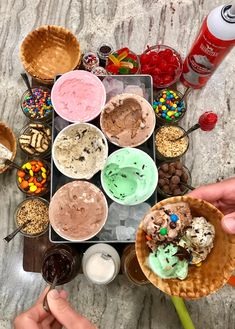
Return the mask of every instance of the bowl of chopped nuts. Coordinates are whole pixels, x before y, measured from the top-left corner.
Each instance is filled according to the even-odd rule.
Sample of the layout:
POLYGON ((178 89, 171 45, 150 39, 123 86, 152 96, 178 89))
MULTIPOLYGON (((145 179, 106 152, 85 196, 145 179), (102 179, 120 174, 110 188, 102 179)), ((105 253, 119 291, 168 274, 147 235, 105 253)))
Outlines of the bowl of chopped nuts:
POLYGON ((14 216, 15 222, 18 227, 28 222, 28 224, 21 229, 20 233, 27 237, 37 237, 42 235, 48 230, 49 222, 49 214, 48 216, 49 202, 43 198, 37 197, 29 197, 20 203, 17 207, 15 211, 14 216))
POLYGON ((156 130, 156 137, 155 141, 156 147, 156 156, 159 160, 168 162, 169 161, 174 161, 179 159, 187 152, 189 145, 189 140, 188 136, 183 136, 185 132, 185 131, 182 127, 170 125, 164 125, 156 130))

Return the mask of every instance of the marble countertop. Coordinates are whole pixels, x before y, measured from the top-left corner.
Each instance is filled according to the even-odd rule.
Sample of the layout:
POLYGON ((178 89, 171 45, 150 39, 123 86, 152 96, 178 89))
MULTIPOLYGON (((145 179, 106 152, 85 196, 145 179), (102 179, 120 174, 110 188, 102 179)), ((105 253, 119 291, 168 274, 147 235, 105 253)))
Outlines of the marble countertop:
MULTIPOLYGON (((204 16, 217 5, 223 4, 224 0, 176 0, 172 1, 160 0, 83 0, 39 0, 31 1, 9 0, 0 2, 0 51, 1 55, 0 68, 0 118, 11 126, 16 136, 26 121, 20 109, 19 100, 25 88, 20 75, 22 68, 18 56, 20 44, 29 31, 43 24, 55 24, 64 26, 73 31, 78 38, 84 51, 97 49, 101 41, 110 42, 116 48, 127 45, 138 53, 142 52, 147 44, 153 45, 160 42, 177 49, 185 56, 195 36, 204 16)), ((235 175, 235 131, 234 127, 235 119, 235 48, 227 57, 203 90, 193 92, 188 98, 188 111, 182 123, 184 129, 195 123, 204 110, 214 110, 219 116, 219 122, 216 129, 210 133, 195 132, 190 139, 190 147, 184 159, 185 164, 191 170, 193 186, 197 186, 235 175)), ((125 277, 120 276, 110 285, 102 287, 89 284, 83 276, 79 276, 64 287, 70 292, 70 300, 77 310, 89 318, 102 329, 180 329, 181 325, 173 305, 168 297, 152 286, 137 287, 128 283, 125 277)), ((29 308, 46 285, 40 274, 24 272, 22 266, 23 237, 17 236, 8 246, 1 239, 14 229, 13 213, 16 206, 24 197, 16 188, 14 170, 0 176, 0 213, 1 223, 0 256, 0 329, 12 328, 12 319, 23 310, 29 308)), ((222 290, 208 297, 200 300, 186 302, 188 309, 197 329, 234 329, 235 318, 234 305, 235 289, 227 285, 222 290)), ((22 155, 18 151, 16 160, 21 161, 22 155)))

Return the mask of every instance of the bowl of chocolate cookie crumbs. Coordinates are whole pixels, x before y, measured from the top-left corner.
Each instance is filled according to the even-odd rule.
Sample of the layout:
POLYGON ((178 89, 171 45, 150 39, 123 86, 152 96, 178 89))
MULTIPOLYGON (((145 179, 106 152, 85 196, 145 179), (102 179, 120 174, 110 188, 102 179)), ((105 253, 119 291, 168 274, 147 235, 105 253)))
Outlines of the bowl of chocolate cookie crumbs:
POLYGON ((14 214, 16 225, 20 226, 26 222, 29 223, 20 231, 24 236, 29 237, 37 237, 43 234, 48 230, 49 220, 48 210, 49 208, 49 202, 43 198, 35 197, 29 197, 20 203, 17 207, 14 214))
POLYGON ((186 136, 182 137, 185 132, 185 131, 182 127, 170 125, 166 125, 161 127, 156 131, 156 141, 155 139, 156 147, 156 156, 159 160, 166 161, 172 161, 180 159, 186 152, 188 150, 189 144, 189 140, 188 136, 186 136))
POLYGON ((24 126, 20 132, 18 139, 18 143, 21 149, 26 155, 31 156, 35 156, 46 157, 50 154, 51 150, 51 128, 48 124, 34 123, 30 123, 25 126, 24 126))

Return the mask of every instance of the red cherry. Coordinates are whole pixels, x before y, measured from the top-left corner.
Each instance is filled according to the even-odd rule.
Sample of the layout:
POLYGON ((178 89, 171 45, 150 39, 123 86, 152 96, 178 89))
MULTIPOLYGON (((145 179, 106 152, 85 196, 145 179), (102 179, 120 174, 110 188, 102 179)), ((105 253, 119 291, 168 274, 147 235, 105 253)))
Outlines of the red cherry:
POLYGON ((170 84, 173 80, 174 79, 171 75, 165 74, 167 75, 163 75, 163 79, 162 79, 164 84, 170 84))
POLYGON ((155 67, 152 72, 153 75, 155 76, 159 76, 161 74, 161 70, 157 67, 155 67))
POLYGON ((161 58, 164 58, 165 56, 165 51, 163 50, 161 51, 159 51, 158 54, 161 58))
POLYGON ((159 76, 153 76, 153 83, 157 86, 159 86, 161 84, 161 80, 159 76))
POLYGON ((173 76, 175 75, 176 67, 171 65, 167 67, 166 73, 173 76))
POLYGON ((173 56, 169 58, 169 64, 176 65, 178 68, 179 64, 177 58, 174 56, 173 56))
POLYGON ((163 59, 162 59, 159 65, 159 67, 161 71, 162 72, 166 72, 168 66, 166 61, 163 59))
POLYGON ((149 74, 151 71, 151 67, 149 65, 145 64, 146 65, 142 65, 141 68, 141 72, 144 74, 149 74))
POLYGON ((149 62, 151 57, 147 54, 143 54, 140 56, 140 60, 141 64, 148 64, 148 62, 149 62))
POLYGON ((169 59, 173 56, 174 56, 173 53, 174 52, 170 49, 165 49, 164 54, 165 52, 165 57, 169 59))
POLYGON ((151 60, 151 64, 155 65, 159 65, 160 61, 161 61, 161 57, 157 54, 153 55, 152 54, 151 60))

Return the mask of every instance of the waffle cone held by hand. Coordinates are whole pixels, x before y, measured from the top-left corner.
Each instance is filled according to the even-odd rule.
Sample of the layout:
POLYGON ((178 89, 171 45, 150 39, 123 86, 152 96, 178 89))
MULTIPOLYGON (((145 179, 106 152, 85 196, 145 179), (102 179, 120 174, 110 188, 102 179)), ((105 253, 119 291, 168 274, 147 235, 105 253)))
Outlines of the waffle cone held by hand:
POLYGON ((20 51, 20 57, 22 64, 27 72, 34 78, 40 82, 47 84, 52 84, 56 75, 65 73, 74 69, 80 64, 81 58, 81 54, 79 42, 73 34, 68 30, 61 26, 49 25, 40 27, 28 34, 21 44, 20 51))
POLYGON ((214 226, 215 232, 214 247, 200 267, 193 266, 189 266, 188 276, 184 280, 174 279, 162 279, 151 271, 151 270, 147 265, 147 258, 150 252, 150 250, 146 243, 146 235, 142 228, 142 222, 139 226, 136 237, 136 254, 141 267, 145 275, 152 284, 164 292, 170 295, 179 296, 188 299, 194 299, 206 296, 224 286, 232 274, 235 264, 235 236, 229 235, 224 232, 221 227, 221 220, 223 215, 216 207, 205 201, 192 198, 188 196, 180 196, 166 199, 156 204, 151 210, 158 210, 159 208, 168 204, 173 204, 177 202, 187 202, 190 208, 193 217, 203 217, 214 226))

